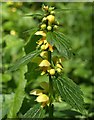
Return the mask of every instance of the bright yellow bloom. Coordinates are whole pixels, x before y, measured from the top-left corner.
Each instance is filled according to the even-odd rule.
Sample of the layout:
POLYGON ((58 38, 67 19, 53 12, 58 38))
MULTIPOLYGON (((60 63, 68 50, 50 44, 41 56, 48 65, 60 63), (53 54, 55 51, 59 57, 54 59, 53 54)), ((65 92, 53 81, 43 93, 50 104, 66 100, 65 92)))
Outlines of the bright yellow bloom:
POLYGON ((45 94, 42 94, 40 95, 36 98, 37 103, 38 102, 48 102, 49 101, 49 97, 45 94))
POLYGON ((41 27, 41 29, 45 29, 46 28, 46 24, 42 24, 41 27))
POLYGON ((51 74, 49 75, 54 75, 55 73, 55 69, 48 69, 50 70, 46 70, 51 74))
POLYGON ((53 23, 55 21, 55 17, 53 15, 49 15, 48 14, 47 19, 49 23, 53 23))
POLYGON ((59 68, 55 69, 58 71, 56 72, 60 72, 59 73, 63 70, 59 68))
POLYGON ((38 65, 41 67, 49 67, 51 65, 48 60, 44 60, 38 65))
POLYGON ((46 57, 47 59, 47 51, 42 51, 40 54, 41 57, 46 57))
POLYGON ((56 67, 63 69, 62 68, 62 66, 58 63, 57 62, 56 67))
POLYGON ((48 6, 45 6, 44 4, 43 9, 43 10, 47 11, 48 10, 48 6))
POLYGON ((38 31, 34 34, 36 35, 40 35, 44 37, 46 37, 46 33, 43 31, 38 31))
POLYGON ((51 26, 48 26, 47 29, 48 30, 50 31, 52 28, 51 26))

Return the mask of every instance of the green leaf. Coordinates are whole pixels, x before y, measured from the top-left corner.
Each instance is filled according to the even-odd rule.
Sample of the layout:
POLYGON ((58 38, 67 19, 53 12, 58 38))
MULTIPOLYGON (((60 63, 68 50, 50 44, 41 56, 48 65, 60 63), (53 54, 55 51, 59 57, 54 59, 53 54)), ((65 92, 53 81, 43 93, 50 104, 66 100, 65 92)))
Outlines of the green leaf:
POLYGON ((16 70, 21 66, 28 64, 31 60, 33 58, 39 55, 40 53, 40 51, 38 50, 34 50, 36 51, 31 52, 17 61, 14 65, 15 66, 13 66, 8 70, 11 71, 15 71, 16 70))
MULTIPOLYGON (((28 41, 25 46, 25 48, 24 46, 25 50, 26 54, 27 54, 35 50, 37 45, 36 42, 41 38, 40 34, 38 37, 38 35, 34 35, 32 32, 28 40, 28 41)), ((34 30, 33 32, 35 32, 34 30)))
POLYGON ((63 78, 59 77, 58 78, 54 80, 54 83, 56 87, 56 92, 57 90, 60 96, 61 96, 62 100, 64 100, 74 108, 80 111, 81 112, 83 112, 84 108, 83 105, 84 103, 82 95, 83 95, 82 91, 80 90, 79 86, 78 86, 70 79, 66 77, 61 77, 63 78))
POLYGON ((22 105, 23 100, 25 96, 25 91, 24 91, 26 84, 26 80, 24 78, 24 74, 26 70, 26 67, 24 67, 19 71, 20 75, 18 86, 15 92, 13 100, 12 100, 10 109, 7 117, 10 118, 14 118, 18 115, 17 114, 19 111, 22 105))
POLYGON ((42 17, 42 14, 38 13, 33 14, 29 13, 24 15, 26 16, 37 17, 42 17))
POLYGON ((44 109, 39 105, 41 104, 36 104, 35 106, 31 108, 24 114, 23 118, 43 118, 45 114, 45 113, 44 109))
POLYGON ((70 50, 71 46, 70 48, 70 43, 68 39, 62 34, 59 32, 48 32, 47 35, 47 40, 51 45, 55 46, 57 50, 59 53, 60 54, 62 54, 60 55, 66 58, 70 58, 71 56, 71 51, 70 50))

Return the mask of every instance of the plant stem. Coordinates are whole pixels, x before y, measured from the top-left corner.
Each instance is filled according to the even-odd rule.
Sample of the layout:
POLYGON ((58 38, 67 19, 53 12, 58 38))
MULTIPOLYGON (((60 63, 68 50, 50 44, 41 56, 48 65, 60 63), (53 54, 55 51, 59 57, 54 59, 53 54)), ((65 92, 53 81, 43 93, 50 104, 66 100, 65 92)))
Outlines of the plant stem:
MULTIPOLYGON (((52 105, 53 99, 52 101, 53 97, 53 82, 50 74, 49 76, 49 98, 50 102, 49 107, 49 118, 53 118, 53 103, 52 105)), ((48 51, 48 60, 51 64, 51 53, 52 52, 48 51)))

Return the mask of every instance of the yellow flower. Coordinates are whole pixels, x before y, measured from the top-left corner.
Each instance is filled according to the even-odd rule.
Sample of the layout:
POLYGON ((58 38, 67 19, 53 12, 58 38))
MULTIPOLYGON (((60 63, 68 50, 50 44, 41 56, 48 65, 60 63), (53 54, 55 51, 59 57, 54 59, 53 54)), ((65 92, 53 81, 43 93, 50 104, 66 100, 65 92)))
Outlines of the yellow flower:
POLYGON ((35 89, 31 91, 30 94, 34 95, 38 95, 37 96, 42 94, 43 90, 37 89, 35 89))
POLYGON ((46 37, 46 33, 43 31, 38 31, 34 34, 36 35, 40 35, 44 37, 46 37))
POLYGON ((43 10, 47 11, 48 10, 48 6, 45 6, 44 4, 43 9, 43 10))
POLYGON ((48 26, 47 29, 48 30, 50 31, 52 28, 51 26, 48 26))
POLYGON ((51 65, 48 60, 44 60, 38 65, 41 67, 49 67, 51 65))
POLYGON ((55 17, 53 15, 49 15, 48 14, 47 19, 49 23, 53 23, 55 21, 55 17))
POLYGON ((41 103, 42 102, 48 102, 49 101, 49 97, 45 94, 43 94, 39 95, 36 99, 36 101, 41 103))
POLYGON ((41 57, 46 57, 47 59, 47 51, 42 51, 40 54, 41 57))
POLYGON ((59 73, 63 70, 59 68, 55 69, 58 71, 56 72, 60 72, 59 73))
POLYGON ((58 63, 57 62, 56 67, 63 69, 62 68, 62 66, 58 63))
POLYGON ((41 27, 41 29, 45 29, 46 28, 46 24, 42 24, 41 27))
POLYGON ((51 74, 49 75, 54 75, 55 73, 55 69, 48 69, 50 70, 46 70, 51 74))

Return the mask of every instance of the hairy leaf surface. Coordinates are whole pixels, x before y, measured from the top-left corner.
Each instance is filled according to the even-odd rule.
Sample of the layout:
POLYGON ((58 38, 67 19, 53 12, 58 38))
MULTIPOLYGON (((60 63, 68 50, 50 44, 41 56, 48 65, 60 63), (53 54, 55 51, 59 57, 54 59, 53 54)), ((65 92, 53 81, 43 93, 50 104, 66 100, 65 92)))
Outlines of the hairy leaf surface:
POLYGON ((61 97, 62 99, 63 100, 64 100, 74 108, 80 110, 78 111, 83 112, 84 108, 83 105, 84 103, 82 95, 83 95, 82 91, 80 90, 79 86, 76 85, 71 79, 64 77, 60 78, 62 77, 58 77, 58 78, 54 80, 54 83, 56 87, 56 89, 61 97))
POLYGON ((34 107, 30 108, 24 115, 23 117, 26 118, 43 118, 45 113, 43 109, 40 105, 41 104, 38 104, 34 105, 34 107))
POLYGON ((21 66, 28 64, 31 60, 33 58, 39 55, 40 53, 40 51, 36 51, 38 50, 31 52, 17 61, 14 65, 15 66, 13 66, 8 70, 11 71, 15 71, 16 70, 21 66))

